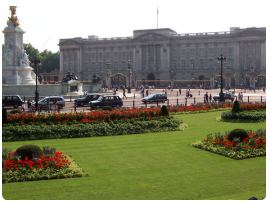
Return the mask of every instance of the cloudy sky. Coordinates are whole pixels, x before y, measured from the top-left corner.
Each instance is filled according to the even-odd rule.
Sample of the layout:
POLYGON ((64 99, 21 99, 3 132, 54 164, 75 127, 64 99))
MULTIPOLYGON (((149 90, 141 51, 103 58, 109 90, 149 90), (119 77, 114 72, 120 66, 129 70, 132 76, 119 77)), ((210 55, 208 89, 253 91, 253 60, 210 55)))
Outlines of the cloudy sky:
MULTIPOLYGON (((21 28, 25 31, 24 38, 24 43, 30 43, 41 51, 45 49, 57 52, 59 39, 64 38, 80 37, 87 38, 88 35, 96 35, 100 37, 121 37, 132 36, 133 30, 140 29, 151 29, 157 27, 157 6, 159 11, 159 28, 170 28, 179 33, 210 32, 223 31, 228 31, 230 27, 266 27, 269 23, 268 18, 269 7, 266 0, 228 0, 224 1, 216 0, 64 0, 2 0, 0 10, 0 23, 2 31, 6 25, 7 19, 10 14, 9 5, 18 5, 17 12, 21 28)), ((5 42, 1 34, 1 43, 5 42)))

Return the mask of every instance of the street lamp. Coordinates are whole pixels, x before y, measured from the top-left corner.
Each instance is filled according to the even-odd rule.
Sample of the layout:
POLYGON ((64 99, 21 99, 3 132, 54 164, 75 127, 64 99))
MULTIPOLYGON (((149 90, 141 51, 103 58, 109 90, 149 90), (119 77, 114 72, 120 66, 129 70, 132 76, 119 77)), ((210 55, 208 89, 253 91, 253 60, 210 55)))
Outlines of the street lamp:
POLYGON ((131 77, 130 79, 131 75, 131 67, 130 60, 128 60, 128 93, 131 93, 131 86, 130 88, 131 84, 130 86, 131 81, 131 77))
POLYGON ((217 56, 217 60, 221 62, 221 70, 220 75, 221 75, 220 79, 221 77, 220 86, 220 92, 219 94, 221 103, 222 102, 224 102, 224 98, 223 87, 223 61, 227 60, 225 59, 227 58, 223 57, 222 53, 218 58, 217 56))
POLYGON ((35 97, 35 111, 39 110, 38 109, 38 102, 39 98, 38 87, 38 67, 40 64, 40 60, 37 58, 35 58, 33 62, 33 64, 36 74, 36 82, 35 97))

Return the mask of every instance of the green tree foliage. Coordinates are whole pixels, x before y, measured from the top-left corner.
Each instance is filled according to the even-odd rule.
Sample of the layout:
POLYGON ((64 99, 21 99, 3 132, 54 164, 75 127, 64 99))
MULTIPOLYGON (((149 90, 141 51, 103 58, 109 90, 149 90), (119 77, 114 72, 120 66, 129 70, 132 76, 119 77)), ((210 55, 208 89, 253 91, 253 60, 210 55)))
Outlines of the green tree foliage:
POLYGON ((45 50, 41 52, 38 49, 34 48, 30 43, 28 44, 24 44, 24 49, 25 49, 28 56, 29 56, 30 64, 33 64, 34 59, 36 58, 40 59, 41 63, 41 66, 39 71, 44 73, 44 72, 48 73, 54 70, 59 70, 59 56, 60 56, 59 52, 54 53, 50 51, 46 50, 45 50))
POLYGON ((41 68, 42 72, 50 72, 54 70, 59 70, 59 56, 60 56, 59 52, 54 53, 50 51, 46 50, 44 50, 44 51, 40 53, 41 59, 41 68))

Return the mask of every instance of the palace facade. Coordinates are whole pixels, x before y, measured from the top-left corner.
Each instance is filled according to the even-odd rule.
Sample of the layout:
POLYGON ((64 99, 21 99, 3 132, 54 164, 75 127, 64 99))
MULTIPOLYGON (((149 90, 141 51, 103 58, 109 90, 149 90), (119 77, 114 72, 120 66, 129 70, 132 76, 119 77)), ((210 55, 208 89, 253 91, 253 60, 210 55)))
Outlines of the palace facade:
POLYGON ((98 78, 102 81, 104 86, 109 88, 130 85, 133 87, 137 87, 142 84, 158 86, 165 86, 172 85, 176 87, 189 87, 201 85, 213 88, 220 84, 220 64, 216 58, 221 54, 227 59, 224 63, 223 71, 224 87, 234 88, 239 87, 256 88, 265 86, 266 74, 266 28, 256 28, 254 27, 242 29, 235 27, 226 32, 199 33, 179 34, 173 30, 168 28, 158 29, 135 30, 132 37, 110 38, 99 38, 96 36, 90 36, 86 39, 80 38, 60 39, 59 45, 60 49, 60 73, 59 77, 62 78, 68 72, 74 72, 81 81, 91 81, 98 78))

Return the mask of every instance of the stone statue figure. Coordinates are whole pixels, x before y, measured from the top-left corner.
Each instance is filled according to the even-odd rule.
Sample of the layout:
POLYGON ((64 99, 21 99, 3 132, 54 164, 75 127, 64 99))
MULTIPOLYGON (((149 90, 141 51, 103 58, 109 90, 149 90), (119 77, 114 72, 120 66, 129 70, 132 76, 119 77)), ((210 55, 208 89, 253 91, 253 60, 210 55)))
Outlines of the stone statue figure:
POLYGON ((12 65, 13 53, 10 49, 3 49, 2 55, 2 59, 3 65, 7 66, 11 66, 12 65))
POLYGON ((7 19, 9 19, 8 23, 10 23, 14 25, 15 27, 19 26, 19 22, 17 17, 16 14, 16 6, 10 6, 11 15, 12 16, 7 19))
POLYGON ((68 72, 63 79, 62 82, 67 82, 71 80, 78 80, 78 78, 73 71, 72 75, 70 72, 68 72))
POLYGON ((21 57, 20 64, 22 66, 29 66, 29 59, 27 54, 25 50, 23 50, 22 59, 21 57))

